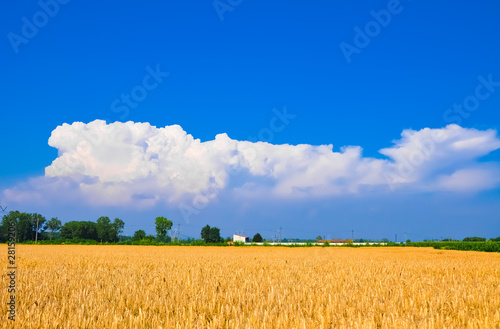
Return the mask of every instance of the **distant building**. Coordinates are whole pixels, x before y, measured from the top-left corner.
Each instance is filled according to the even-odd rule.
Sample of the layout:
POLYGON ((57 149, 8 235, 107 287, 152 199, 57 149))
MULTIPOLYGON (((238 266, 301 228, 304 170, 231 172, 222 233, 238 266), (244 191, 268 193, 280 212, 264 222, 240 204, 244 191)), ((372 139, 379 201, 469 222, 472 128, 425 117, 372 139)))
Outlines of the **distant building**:
POLYGON ((249 237, 237 234, 234 234, 233 237, 233 242, 249 242, 249 237))

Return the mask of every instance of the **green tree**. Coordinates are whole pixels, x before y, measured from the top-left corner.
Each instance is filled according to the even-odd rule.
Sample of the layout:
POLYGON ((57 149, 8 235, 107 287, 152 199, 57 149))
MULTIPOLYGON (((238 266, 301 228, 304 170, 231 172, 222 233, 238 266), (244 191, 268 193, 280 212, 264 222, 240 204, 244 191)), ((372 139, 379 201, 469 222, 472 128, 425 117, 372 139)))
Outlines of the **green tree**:
POLYGON ((224 242, 223 238, 221 238, 220 233, 220 229, 216 227, 211 227, 208 225, 204 226, 201 231, 201 236, 203 240, 207 243, 215 243, 224 242))
POLYGON ((214 243, 218 243, 223 241, 223 240, 220 235, 220 229, 216 227, 212 227, 210 228, 209 237, 209 242, 214 243))
POLYGON ((500 237, 496 237, 498 238, 491 238, 490 241, 499 242, 500 242, 500 237))
POLYGON ((36 213, 32 214, 16 211, 11 211, 7 215, 2 216, 2 222, 0 226, 0 238, 2 239, 2 243, 6 241, 8 236, 8 227, 10 222, 15 221, 16 223, 16 242, 34 241, 36 237, 37 233, 43 232, 44 228, 44 224, 47 220, 41 215, 36 213), (37 229, 37 220, 38 222, 38 232, 37 229))
POLYGON ((97 227, 98 241, 103 242, 109 242, 114 240, 113 233, 113 227, 109 217, 101 216, 97 221, 97 227))
POLYGON ((143 230, 137 230, 134 234, 133 238, 131 238, 135 241, 136 241, 140 240, 145 239, 146 235, 146 232, 143 230))
POLYGON ((316 239, 317 243, 319 240, 322 240, 322 237, 321 236, 317 236, 316 239))
POLYGON ((34 240, 37 241, 38 241, 38 235, 44 231, 44 224, 46 221, 45 217, 44 217, 40 214, 36 213, 32 213, 34 214, 31 214, 32 225, 33 225, 35 236, 34 240))
POLYGON ((98 241, 99 237, 98 234, 97 225, 95 222, 87 221, 71 221, 64 224, 60 230, 61 238, 66 239, 89 239, 98 241))
POLYGON ((156 238, 152 235, 148 235, 144 238, 150 242, 148 243, 153 243, 155 239, 156 238))
POLYGON ((261 235, 259 234, 261 233, 256 233, 253 238, 252 241, 253 242, 263 242, 263 239, 261 235))
MULTIPOLYGON (((11 222, 15 222, 16 224, 16 242, 21 242, 20 237, 21 235, 17 226, 20 217, 26 213, 21 213, 18 211, 10 211, 10 212, 2 217, 2 222, 0 226, 0 242, 5 243, 8 239, 8 229, 9 227, 11 222)), ((30 214, 26 214, 27 217, 30 214)))
POLYGON ((486 241, 486 238, 478 237, 467 237, 462 240, 465 242, 479 242, 486 241))
POLYGON ((115 218, 112 224, 111 223, 112 241, 116 242, 119 238, 118 239, 119 234, 123 232, 124 227, 125 223, 120 219, 119 218, 115 218))
POLYGON ((49 233, 50 239, 51 241, 53 237, 53 233, 56 231, 58 231, 61 229, 62 225, 61 221, 56 217, 54 217, 50 219, 52 220, 47 221, 47 222, 45 225, 45 229, 50 231, 49 233))
POLYGON ((205 242, 209 242, 210 236, 210 227, 211 226, 207 225, 206 226, 202 228, 201 233, 201 237, 205 242))
MULTIPOLYGON (((17 225, 17 219, 19 216, 20 212, 18 211, 10 211, 10 212, 2 217, 2 221, 0 225, 0 241, 1 243, 5 243, 8 239, 9 235, 8 230, 10 222, 15 221, 17 225)), ((16 234, 16 241, 17 243, 19 238, 16 234)))
POLYGON ((156 227, 157 236, 157 240, 161 242, 166 242, 167 238, 167 234, 170 229, 171 229, 173 224, 172 221, 171 221, 164 217, 157 217, 155 221, 156 227))

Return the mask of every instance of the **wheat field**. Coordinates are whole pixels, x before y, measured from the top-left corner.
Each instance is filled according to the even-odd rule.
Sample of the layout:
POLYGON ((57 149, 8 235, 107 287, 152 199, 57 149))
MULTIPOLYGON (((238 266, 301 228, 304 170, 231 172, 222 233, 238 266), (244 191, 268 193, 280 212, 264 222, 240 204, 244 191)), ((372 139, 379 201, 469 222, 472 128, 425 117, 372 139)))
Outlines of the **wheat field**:
MULTIPOLYGON (((500 328, 500 254, 435 250, 428 248, 346 248, 220 247, 93 246, 39 246, 17 245, 18 282, 16 327, 23 328, 500 328)), ((2 274, 0 328, 10 328, 13 324, 7 319, 8 277, 2 274)), ((7 247, 2 245, 1 267, 7 272, 7 247)))

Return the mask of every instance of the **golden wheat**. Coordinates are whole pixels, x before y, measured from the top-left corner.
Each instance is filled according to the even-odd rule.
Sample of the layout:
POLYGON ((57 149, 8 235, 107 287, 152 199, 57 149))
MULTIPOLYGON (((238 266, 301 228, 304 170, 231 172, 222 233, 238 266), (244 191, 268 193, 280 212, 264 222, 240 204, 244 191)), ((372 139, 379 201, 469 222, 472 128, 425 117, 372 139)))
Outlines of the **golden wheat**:
MULTIPOLYGON (((500 328, 500 254, 454 251, 441 251, 425 248, 358 248, 214 247, 98 246, 35 246, 17 245, 18 282, 16 326, 20 328, 301 328, 500 328)), ((8 277, 2 274, 0 328, 12 327, 12 322, 7 320, 8 277)), ((1 268, 7 273, 7 248, 5 244, 1 249, 1 268)))

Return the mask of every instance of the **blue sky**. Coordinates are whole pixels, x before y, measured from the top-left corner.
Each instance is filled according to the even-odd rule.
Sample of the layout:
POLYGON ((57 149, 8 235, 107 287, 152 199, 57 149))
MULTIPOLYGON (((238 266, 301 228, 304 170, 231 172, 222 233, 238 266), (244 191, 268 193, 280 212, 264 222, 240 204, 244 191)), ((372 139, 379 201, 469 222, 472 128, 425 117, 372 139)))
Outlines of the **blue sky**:
MULTIPOLYGON (((145 1, 140 3, 55 1, 8 3, 0 15, 0 27, 4 36, 0 46, 3 108, 0 135, 4 161, 0 162, 1 199, 11 208, 72 220, 93 220, 102 215, 124 218, 127 234, 144 227, 153 234, 153 218, 161 214, 180 224, 185 235, 197 236, 203 224, 219 225, 224 236, 239 231, 252 235, 258 231, 269 237, 282 225, 287 236, 314 237, 319 234, 334 237, 349 237, 352 230, 366 238, 393 238, 396 233, 416 239, 477 235, 500 236, 500 196, 496 176, 500 160, 495 137, 484 132, 499 129, 500 87, 484 87, 483 80, 500 81, 500 4, 488 0, 471 3, 416 1, 328 2, 322 1, 218 1, 192 1, 145 1), (57 193, 46 193, 45 169, 58 157, 58 149, 47 144, 50 136, 62 123, 91 122, 95 120, 144 122, 158 128, 175 125, 202 142, 212 142, 217 134, 225 134, 233 141, 264 139, 274 145, 288 144, 331 145, 335 153, 345 146, 362 147, 361 160, 398 161, 378 151, 394 146, 404 129, 419 132, 428 127, 438 131, 455 122, 463 128, 450 134, 450 143, 467 138, 479 141, 473 148, 460 151, 440 145, 428 155, 432 163, 452 159, 446 168, 424 165, 418 175, 386 191, 377 183, 359 183, 356 176, 341 175, 325 188, 318 182, 326 177, 299 175, 295 168, 276 178, 275 167, 265 174, 256 173, 256 164, 247 166, 244 174, 234 175, 200 212, 187 221, 179 214, 179 203, 191 204, 194 194, 168 183, 140 193, 157 196, 161 200, 149 206, 111 202, 100 204, 83 196, 59 203, 57 193), (356 27, 369 35, 369 44, 346 59, 340 44, 356 45, 356 27), (474 111, 446 112, 474 96, 479 85, 484 96, 474 111), (294 118, 269 137, 270 121, 285 108, 294 118), (276 187, 299 184, 305 193, 292 197, 276 187), (392 11, 389 21, 375 30, 365 30, 381 15, 392 11), (135 91, 138 101, 129 106, 121 98, 135 91), (459 184, 467 180, 492 182, 466 187, 459 184), (31 200, 26 193, 32 190, 46 197, 31 200), (161 71, 163 76, 148 78, 152 71, 161 71), (251 186, 253 195, 239 193, 251 186), (472 149, 483 150, 468 159, 472 149), (444 173, 455 180, 445 183, 444 173), (347 190, 337 190, 339 180, 347 190)), ((104 172, 71 168, 61 160, 61 165, 51 171, 52 177, 78 182, 82 174, 104 182, 104 172)), ((269 147, 262 149, 264 161, 272 155, 295 151, 269 147)), ((64 134, 58 138, 59 157, 77 144, 65 145, 64 134)), ((321 160, 304 151, 299 155, 310 161, 304 165, 309 169, 321 160)), ((228 165, 203 159, 198 165, 213 168, 228 165)), ((273 160, 275 165, 297 161, 280 155, 273 160)), ((116 147, 108 143, 102 152, 111 154, 116 147)), ((169 159, 159 171, 176 167, 169 159)), ((336 168, 335 158, 325 168, 336 168)), ((384 173, 372 169, 370 176, 384 173)), ((414 133, 415 140, 426 135, 414 133)), ((130 125, 117 128, 133 130, 130 125)))

